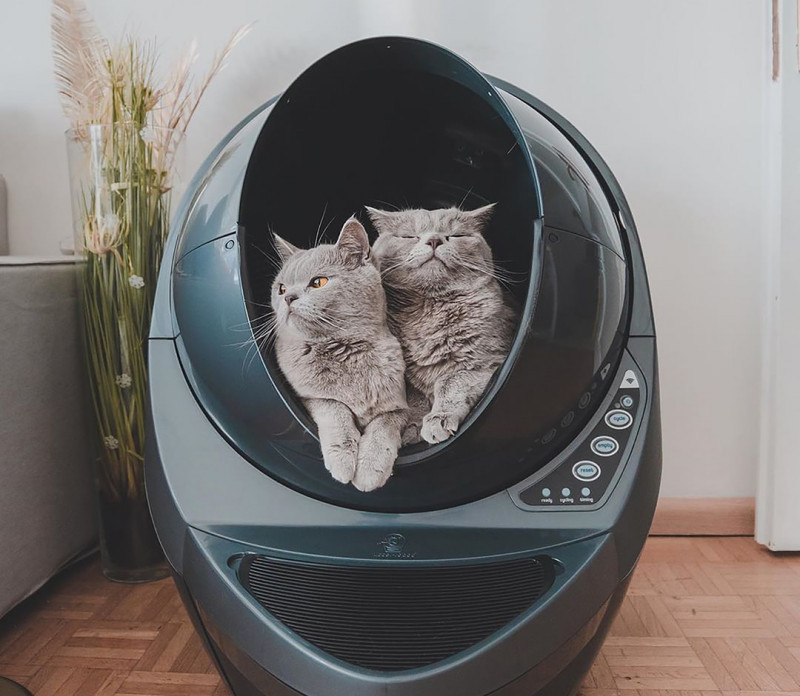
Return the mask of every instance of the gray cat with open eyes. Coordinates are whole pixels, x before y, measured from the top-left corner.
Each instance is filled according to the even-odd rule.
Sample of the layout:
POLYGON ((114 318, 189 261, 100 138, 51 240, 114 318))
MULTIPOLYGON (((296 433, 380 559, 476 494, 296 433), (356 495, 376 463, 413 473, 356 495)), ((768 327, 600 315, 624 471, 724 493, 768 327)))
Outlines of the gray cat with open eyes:
POLYGON ((402 350, 398 341, 387 326, 386 301, 379 272, 370 259, 369 241, 362 225, 352 217, 345 224, 335 245, 323 244, 309 250, 301 250, 275 235, 275 246, 284 262, 273 283, 271 299, 276 329, 276 355, 280 368, 316 422, 325 465, 335 479, 366 492, 383 486, 391 475, 405 424, 407 408, 402 350))
POLYGON ((410 411, 409 422, 402 441, 407 444, 422 439, 434 445, 451 437, 480 397, 494 373, 508 355, 516 324, 516 313, 506 299, 498 282, 491 251, 482 234, 493 209, 491 205, 472 211, 463 211, 457 208, 430 210, 417 209, 393 212, 366 208, 380 236, 373 246, 374 257, 381 271, 387 296, 390 327, 400 340, 406 362, 410 411))

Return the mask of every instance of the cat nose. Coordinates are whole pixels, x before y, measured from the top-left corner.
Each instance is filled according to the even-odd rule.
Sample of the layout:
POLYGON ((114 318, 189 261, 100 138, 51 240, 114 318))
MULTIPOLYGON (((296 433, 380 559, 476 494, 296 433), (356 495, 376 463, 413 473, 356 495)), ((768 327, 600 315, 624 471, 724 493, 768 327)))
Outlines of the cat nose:
POLYGON ((435 250, 437 246, 441 245, 442 241, 443 241, 440 237, 436 236, 432 236, 426 239, 425 244, 431 246, 432 250, 436 251, 435 250))
POLYGON ((287 293, 284 297, 285 301, 287 305, 291 305, 292 302, 298 299, 298 295, 295 293, 287 293))

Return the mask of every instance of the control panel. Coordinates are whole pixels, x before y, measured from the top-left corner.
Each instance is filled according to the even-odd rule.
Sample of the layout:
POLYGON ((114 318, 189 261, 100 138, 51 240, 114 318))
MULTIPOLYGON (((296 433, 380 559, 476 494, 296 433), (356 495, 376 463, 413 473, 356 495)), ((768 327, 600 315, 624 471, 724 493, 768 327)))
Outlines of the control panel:
POLYGON ((605 411, 602 417, 579 446, 572 451, 550 471, 545 470, 540 478, 534 483, 520 486, 510 492, 518 506, 528 509, 571 509, 594 506, 602 499, 611 483, 616 480, 616 475, 641 411, 641 402, 645 393, 635 370, 629 369, 624 372, 617 389, 605 403, 605 411))

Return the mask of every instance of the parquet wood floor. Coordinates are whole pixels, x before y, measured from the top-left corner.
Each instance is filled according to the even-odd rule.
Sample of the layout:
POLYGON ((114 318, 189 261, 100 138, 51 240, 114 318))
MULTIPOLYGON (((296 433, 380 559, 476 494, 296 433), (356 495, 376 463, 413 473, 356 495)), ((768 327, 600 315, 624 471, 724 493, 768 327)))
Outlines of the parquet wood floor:
MULTIPOLYGON (((800 696, 800 555, 773 555, 746 538, 659 538, 650 538, 622 610, 601 653, 581 691, 581 696, 800 696)), ((66 572, 0 622, 0 673, 24 684, 37 696, 230 696, 204 652, 170 580, 132 587, 104 581, 95 558, 66 572)))

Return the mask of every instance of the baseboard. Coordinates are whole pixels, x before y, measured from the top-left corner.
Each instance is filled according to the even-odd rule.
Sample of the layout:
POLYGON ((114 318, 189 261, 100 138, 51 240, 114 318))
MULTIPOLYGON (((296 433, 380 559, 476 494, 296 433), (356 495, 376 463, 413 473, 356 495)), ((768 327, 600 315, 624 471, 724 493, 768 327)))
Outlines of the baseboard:
POLYGON ((658 503, 650 535, 655 536, 753 536, 755 521, 755 498, 660 498, 658 503))

